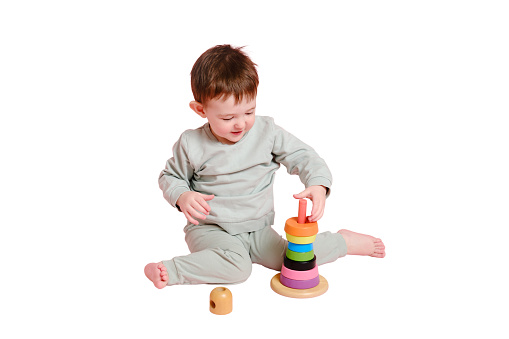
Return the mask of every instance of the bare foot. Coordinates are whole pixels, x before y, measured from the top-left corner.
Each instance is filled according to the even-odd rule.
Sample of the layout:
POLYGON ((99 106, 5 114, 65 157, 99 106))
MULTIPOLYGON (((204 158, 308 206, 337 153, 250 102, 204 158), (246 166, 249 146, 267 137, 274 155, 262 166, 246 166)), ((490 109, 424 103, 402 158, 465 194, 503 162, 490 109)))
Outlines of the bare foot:
POLYGON ((151 280, 158 289, 160 289, 164 288, 167 284, 168 279, 168 275, 166 267, 161 263, 151 263, 146 265, 144 271, 147 278, 151 280))
POLYGON ((343 229, 337 232, 344 237, 347 247, 347 254, 352 255, 365 255, 374 257, 381 258, 385 257, 385 248, 384 244, 381 239, 373 237, 369 235, 362 234, 343 229))

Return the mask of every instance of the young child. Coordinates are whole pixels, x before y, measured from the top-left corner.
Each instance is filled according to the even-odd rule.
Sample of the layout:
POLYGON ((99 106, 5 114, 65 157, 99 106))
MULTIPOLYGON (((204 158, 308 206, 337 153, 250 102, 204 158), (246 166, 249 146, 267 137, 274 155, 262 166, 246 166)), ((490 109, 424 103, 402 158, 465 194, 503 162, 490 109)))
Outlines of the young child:
MULTIPOLYGON (((332 176, 324 160, 309 146, 275 124, 271 117, 255 116, 258 79, 256 66, 240 48, 234 48, 229 45, 221 45, 209 49, 198 58, 191 71, 191 84, 195 101, 190 102, 190 109, 209 122, 197 129, 185 131, 173 147, 173 157, 169 159, 159 178, 159 185, 166 200, 184 214, 188 222, 183 232, 191 254, 156 263, 147 264, 144 272, 157 288, 178 284, 237 283, 244 281, 250 276, 253 262, 275 270, 281 270, 288 242, 272 229, 274 218, 273 185, 276 172, 282 163, 290 174, 298 175, 305 188, 301 193, 293 195, 295 199, 307 198, 312 201, 312 210, 308 220, 313 223, 323 216, 326 197, 330 194, 332 176)), ((324 232, 317 235, 314 245, 318 265, 334 261, 346 255, 367 255, 380 258, 385 257, 385 248, 381 239, 341 229, 338 233, 324 232)))

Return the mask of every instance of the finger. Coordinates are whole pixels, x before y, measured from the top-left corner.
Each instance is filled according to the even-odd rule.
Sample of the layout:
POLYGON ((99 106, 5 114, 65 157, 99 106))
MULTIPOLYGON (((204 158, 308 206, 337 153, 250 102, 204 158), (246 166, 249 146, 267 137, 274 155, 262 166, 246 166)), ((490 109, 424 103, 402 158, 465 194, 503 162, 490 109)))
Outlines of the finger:
POLYGON ((189 212, 190 215, 195 218, 202 219, 206 219, 206 215, 205 215, 194 209, 190 209, 189 212))
POLYGON ((322 203, 320 199, 312 199, 312 206, 311 215, 314 216, 316 215, 321 208, 321 205, 322 203))
POLYGON ((320 220, 323 215, 323 213, 319 213, 318 215, 313 215, 308 218, 308 221, 311 222, 316 222, 320 220))
MULTIPOLYGON (((198 223, 196 220, 197 219, 204 219, 208 217, 203 213, 199 212, 192 206, 197 203, 194 201, 191 206, 190 204, 185 210, 185 211, 190 218, 191 218, 198 223)), ((192 222, 193 221, 189 220, 190 221, 192 222)), ((208 213, 207 214, 208 216, 208 213)))
POLYGON ((320 210, 314 218, 315 223, 316 222, 321 219, 324 213, 322 209, 321 212, 320 210))
POLYGON ((313 202, 313 206, 310 218, 310 220, 314 222, 317 221, 323 216, 325 204, 323 200, 322 202, 321 200, 317 202, 313 202))
POLYGON ((207 208, 208 206, 208 204, 207 204, 203 201, 204 202, 196 201, 194 202, 193 202, 191 206, 197 211, 203 214, 207 215, 209 214, 210 206, 207 211, 207 209, 202 205, 205 204, 207 208))
POLYGON ((212 200, 215 196, 213 194, 209 195, 201 194, 202 198, 206 201, 208 201, 212 200))
POLYGON ((300 199, 308 197, 308 191, 307 189, 303 191, 298 194, 295 194, 292 196, 296 199, 300 199))
POLYGON ((207 214, 209 213, 211 209, 209 205, 206 201, 205 199, 198 199, 196 202, 198 203, 200 207, 204 210, 203 213, 207 214))
POLYGON ((187 211, 184 211, 184 215, 185 215, 188 221, 196 225, 197 225, 200 223, 194 219, 187 211))

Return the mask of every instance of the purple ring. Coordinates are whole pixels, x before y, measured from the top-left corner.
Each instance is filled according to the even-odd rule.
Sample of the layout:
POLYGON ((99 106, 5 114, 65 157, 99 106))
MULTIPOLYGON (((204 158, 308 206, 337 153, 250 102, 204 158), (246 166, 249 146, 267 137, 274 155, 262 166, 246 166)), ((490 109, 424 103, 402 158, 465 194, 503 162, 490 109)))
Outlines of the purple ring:
POLYGON ((280 281, 284 286, 295 289, 307 289, 312 288, 318 285, 320 281, 319 276, 318 274, 314 279, 304 280, 296 280, 290 279, 281 274, 280 277, 280 281))

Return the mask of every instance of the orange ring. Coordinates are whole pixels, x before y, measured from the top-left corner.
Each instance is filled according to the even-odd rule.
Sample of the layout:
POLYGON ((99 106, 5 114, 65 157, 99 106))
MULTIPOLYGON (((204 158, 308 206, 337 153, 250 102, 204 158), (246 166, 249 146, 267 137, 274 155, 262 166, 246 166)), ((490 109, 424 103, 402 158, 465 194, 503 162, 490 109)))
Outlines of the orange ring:
POLYGON ((298 217, 288 218, 284 227, 285 232, 291 235, 299 237, 306 237, 316 235, 318 232, 318 226, 316 222, 310 223, 298 224, 298 217))

